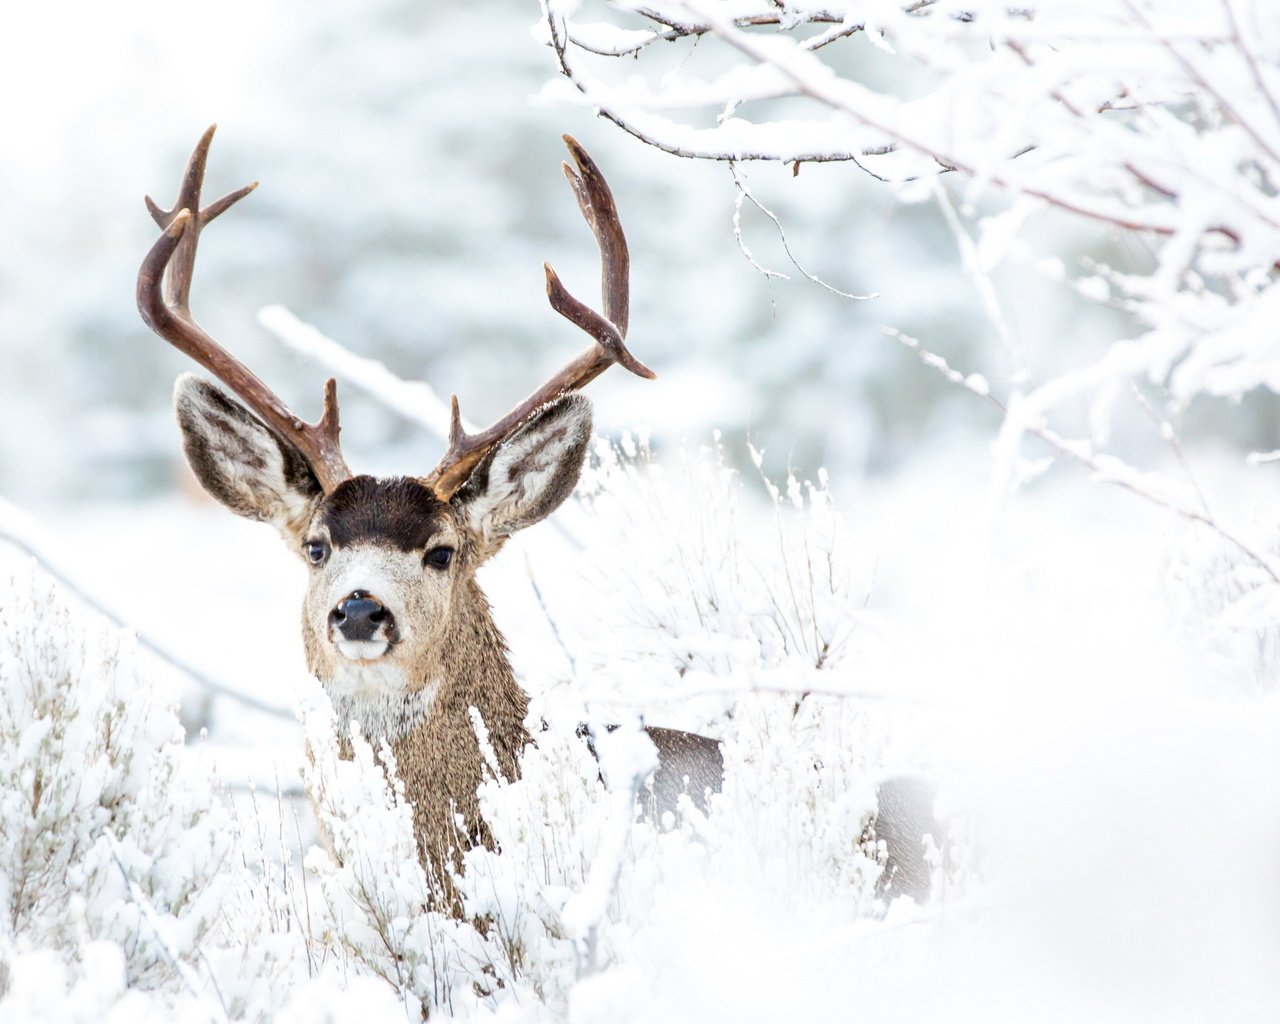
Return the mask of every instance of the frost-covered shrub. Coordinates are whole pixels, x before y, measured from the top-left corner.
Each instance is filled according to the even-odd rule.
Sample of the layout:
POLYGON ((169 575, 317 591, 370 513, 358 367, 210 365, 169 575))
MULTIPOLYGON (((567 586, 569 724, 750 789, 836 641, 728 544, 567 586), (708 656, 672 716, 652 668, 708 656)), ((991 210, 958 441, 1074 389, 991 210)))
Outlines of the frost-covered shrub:
POLYGON ((814 926, 837 928, 885 913, 877 892, 882 852, 864 842, 864 828, 876 808, 876 787, 910 761, 913 717, 901 703, 868 695, 884 689, 884 631, 866 609, 865 585, 843 543, 826 481, 767 489, 763 516, 716 446, 682 458, 678 478, 669 476, 643 445, 625 451, 602 446, 584 485, 590 517, 587 594, 578 598, 593 611, 572 672, 536 701, 529 725, 538 742, 526 753, 519 782, 490 781, 482 790, 482 806, 501 853, 475 851, 489 885, 504 871, 498 897, 486 909, 504 914, 524 953, 523 975, 551 1005, 581 1006, 583 978, 603 973, 620 980, 622 999, 643 999, 670 964, 674 932, 688 928, 687 917, 713 921, 732 904, 814 926), (677 725, 719 737, 725 760, 725 784, 702 813, 690 801, 664 822, 634 821, 627 772, 647 772, 637 712, 652 724, 677 725), (572 732, 575 721, 592 724, 602 759, 598 767, 572 732), (600 726, 622 724, 612 735, 600 726))
POLYGON ((612 695, 633 702, 678 701, 677 716, 693 728, 703 727, 741 693, 764 689, 802 694, 811 689, 838 688, 848 674, 839 670, 852 649, 874 640, 877 630, 864 609, 867 595, 855 582, 851 553, 843 549, 835 511, 823 472, 816 484, 789 478, 783 491, 766 482, 771 505, 762 517, 758 508, 744 507, 743 483, 717 446, 680 454, 679 475, 669 474, 645 446, 626 442, 622 450, 600 444, 592 471, 585 475, 583 493, 595 520, 587 573, 595 586, 600 631, 588 639, 592 696, 612 695))
POLYGON ((468 912, 489 919, 490 938, 502 949, 508 964, 543 1005, 561 1012, 581 966, 576 923, 565 916, 572 899, 586 888, 594 858, 608 820, 607 796, 598 765, 576 727, 580 717, 547 719, 545 706, 536 701, 528 714, 534 740, 521 759, 521 778, 511 783, 494 771, 479 790, 481 810, 493 834, 497 850, 475 848, 465 855, 463 887, 468 912))
POLYGON ((413 827, 413 809, 397 776, 393 751, 384 743, 377 754, 358 729, 349 723, 352 760, 340 759, 333 707, 314 682, 303 697, 303 720, 311 759, 303 774, 329 849, 312 848, 306 864, 319 883, 323 915, 312 924, 321 932, 315 937, 337 953, 351 972, 380 978, 392 987, 410 1020, 437 1009, 453 1011, 490 1003, 512 985, 514 968, 496 941, 472 925, 430 908, 438 906, 440 889, 420 863, 413 827))
POLYGON ((1248 508, 1239 543, 1234 543, 1220 532, 1193 522, 1182 534, 1170 552, 1167 565, 1166 597, 1185 637, 1203 657, 1217 682, 1232 691, 1271 692, 1280 676, 1280 553, 1275 549, 1274 526, 1262 509, 1248 508), (1248 553, 1239 544, 1247 544, 1248 553))
MULTIPOLYGON (((627 454, 604 448, 588 480, 589 579, 580 594, 606 636, 565 639, 588 650, 572 671, 533 698, 520 779, 508 782, 494 771, 480 789, 481 808, 496 847, 469 849, 456 885, 469 920, 459 922, 432 910, 434 884, 418 862, 412 815, 389 748, 377 750, 352 729, 353 760, 341 761, 332 707, 314 684, 303 703, 310 762, 304 773, 330 848, 307 858, 322 898, 312 902, 314 938, 350 974, 385 981, 411 1020, 424 1010, 462 1016, 476 1013, 573 1015, 602 976, 615 980, 632 1000, 646 999, 690 913, 711 920, 734 901, 833 929, 884 913, 875 891, 881 865, 862 837, 895 735, 895 715, 859 696, 875 666, 875 635, 837 534, 835 513, 825 486, 790 483, 785 491, 771 491, 765 517, 757 517, 715 448, 684 460, 682 478, 672 483, 643 449, 627 454), (691 801, 662 821, 635 820, 634 785, 653 767, 653 746, 637 726, 640 710, 722 738, 726 783, 701 812, 691 801), (598 761, 578 731, 584 722, 593 728, 598 761)), ((474 722, 482 752, 489 748, 483 721, 474 722)))
POLYGON ((25 571, 8 578, 0 589, 0 994, 6 986, 21 1003, 34 973, 46 990, 44 1012, 54 1013, 61 997, 81 993, 96 1014, 106 1012, 101 1002, 124 997, 128 989, 183 990, 196 997, 195 968, 203 942, 220 912, 228 880, 224 870, 230 847, 227 817, 205 769, 188 761, 174 709, 158 704, 133 672, 131 640, 72 607, 46 577, 25 571))
POLYGON ((291 816, 280 793, 265 800, 254 790, 247 804, 233 804, 232 854, 227 865, 230 882, 219 927, 204 946, 203 959, 216 982, 226 1014, 233 1020, 344 1019, 331 1010, 316 1014, 304 1009, 316 1001, 313 990, 327 991, 330 1003, 337 1001, 342 980, 323 944, 312 933, 313 918, 305 873, 300 868, 301 828, 295 807, 291 816))
MULTIPOLYGON (((684 477, 673 486, 646 453, 604 452, 589 481, 588 574, 577 594, 611 638, 565 632, 565 643, 587 652, 563 678, 533 696, 520 778, 509 782, 494 769, 478 794, 495 846, 466 851, 463 874, 447 882, 464 902, 465 920, 441 912, 440 885, 419 863, 411 807, 388 746, 376 749, 348 722, 352 759, 342 760, 333 709, 314 679, 301 696, 309 759, 302 772, 326 843, 299 863, 282 829, 268 828, 258 803, 227 809, 199 750, 186 749, 173 711, 159 707, 131 669, 129 642, 65 603, 50 584, 29 574, 13 579, 0 602, 0 897, 0 955, 6 1020, 198 1019, 319 1021, 426 1015, 507 1020, 590 1019, 628 1002, 645 1006, 677 956, 692 964, 714 947, 698 937, 730 908, 746 908, 789 929, 838 929, 879 918, 877 855, 862 840, 900 719, 860 696, 877 670, 875 635, 839 544, 831 501, 822 485, 774 491, 759 518, 713 448, 683 462, 684 477), (639 712, 720 737, 727 770, 723 791, 657 820, 637 820, 635 790, 655 761, 639 712), (594 751, 579 733, 584 722, 593 730, 594 751)), ((485 724, 473 721, 482 754, 494 763, 485 724)))

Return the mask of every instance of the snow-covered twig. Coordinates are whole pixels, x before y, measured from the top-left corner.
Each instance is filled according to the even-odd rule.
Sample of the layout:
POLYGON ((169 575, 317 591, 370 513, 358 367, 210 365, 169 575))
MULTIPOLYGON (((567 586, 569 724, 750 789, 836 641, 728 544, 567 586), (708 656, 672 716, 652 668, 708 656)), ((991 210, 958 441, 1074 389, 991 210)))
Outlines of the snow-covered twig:
POLYGON ((798 259, 793 252, 783 227, 777 215, 760 201, 750 188, 745 174, 735 161, 730 161, 729 165, 737 194, 733 221, 735 237, 740 250, 749 263, 766 277, 786 277, 779 272, 766 269, 757 262, 746 245, 742 235, 741 216, 743 201, 747 200, 773 224, 787 257, 800 273, 811 282, 842 298, 858 301, 867 301, 875 298, 875 294, 865 295, 853 294, 834 287, 808 270, 798 259))
POLYGON ((65 559, 53 553, 53 543, 47 539, 36 540, 41 531, 31 518, 13 505, 0 498, 0 543, 8 544, 32 558, 83 604, 117 627, 132 631, 141 646, 200 686, 216 696, 231 700, 258 712, 280 718, 295 718, 294 713, 288 709, 269 703, 212 678, 162 642, 130 622, 111 608, 108 602, 95 596, 70 573, 62 567, 65 559))
MULTIPOLYGON (((1019 417, 1017 424, 1020 430, 1044 442, 1060 454, 1089 469, 1096 480, 1116 486, 1188 520, 1207 527, 1242 553, 1275 583, 1280 584, 1280 568, 1237 535, 1220 524, 1208 511, 1190 506, 1162 492, 1138 471, 1114 458, 1095 453, 1087 442, 1069 440, 1037 420, 1019 417)), ((918 340, 893 328, 884 328, 885 333, 916 353, 925 364, 940 373, 948 380, 984 400, 1008 419, 1011 412, 1010 406, 992 394, 985 380, 975 375, 966 376, 951 368, 943 358, 923 347, 918 340)))
MULTIPOLYGON (((657 8, 641 7, 637 12, 666 27, 662 30, 626 32, 608 29, 604 26, 576 25, 568 32, 568 42, 586 52, 609 57, 636 56, 656 42, 673 42, 682 38, 703 36, 713 30, 706 22, 680 22, 668 19, 657 8)), ((814 50, 849 35, 864 30, 862 21, 852 21, 842 13, 823 9, 780 12, 774 5, 766 2, 759 5, 760 10, 750 13, 741 13, 734 16, 734 23, 741 27, 774 27, 790 29, 803 25, 825 24, 833 26, 805 44, 814 50)))
MULTIPOLYGON (((344 381, 351 383, 403 417, 421 425, 440 438, 449 437, 450 407, 427 383, 405 381, 380 362, 353 354, 349 349, 325 335, 314 326, 300 319, 283 305, 269 305, 258 312, 258 322, 289 348, 320 363, 344 381)), ((464 419, 463 428, 471 433, 478 429, 475 425, 464 419)))
MULTIPOLYGON (((168 963, 173 969, 190 995, 201 1001, 200 980, 194 969, 173 951, 165 934, 166 930, 148 899, 128 873, 123 861, 119 841, 111 831, 107 830, 104 834, 110 847, 113 860, 127 889, 129 902, 135 905, 151 930, 155 940, 168 963)), ((229 1020, 226 1005, 216 983, 211 977, 211 984, 217 999, 218 1009, 217 1018, 223 1021, 229 1020)))

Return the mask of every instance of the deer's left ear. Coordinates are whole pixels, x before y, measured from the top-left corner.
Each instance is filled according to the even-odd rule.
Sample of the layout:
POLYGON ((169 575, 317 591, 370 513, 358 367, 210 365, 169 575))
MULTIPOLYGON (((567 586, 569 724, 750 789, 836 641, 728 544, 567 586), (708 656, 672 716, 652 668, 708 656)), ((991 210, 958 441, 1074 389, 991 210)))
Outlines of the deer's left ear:
POLYGON ((462 513, 464 520, 486 540, 498 541, 548 516, 570 495, 580 475, 591 434, 591 402, 584 396, 572 393, 546 405, 479 466, 451 503, 462 513))

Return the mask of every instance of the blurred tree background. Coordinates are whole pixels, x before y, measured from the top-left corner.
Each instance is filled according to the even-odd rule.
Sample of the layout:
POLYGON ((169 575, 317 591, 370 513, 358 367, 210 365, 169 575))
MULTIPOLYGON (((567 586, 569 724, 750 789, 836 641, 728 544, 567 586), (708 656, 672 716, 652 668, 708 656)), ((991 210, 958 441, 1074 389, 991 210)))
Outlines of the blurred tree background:
MULTIPOLYGON (((186 154, 209 122, 221 125, 210 162, 209 196, 259 178, 263 187, 204 237, 192 302, 197 317, 308 417, 316 415, 324 371, 281 347, 254 319, 261 306, 279 302, 356 352, 459 397, 471 419, 492 419, 580 347, 580 338, 546 306, 540 262, 549 259, 577 294, 591 295, 597 254, 559 172, 562 131, 577 135, 605 170, 617 195, 633 254, 633 349, 661 375, 657 386, 617 376, 595 394, 601 431, 650 427, 657 447, 678 435, 703 440, 714 427, 767 449, 767 470, 831 468, 837 478, 890 468, 919 446, 975 424, 987 435, 996 425, 989 411, 929 372, 879 330, 886 323, 919 337, 958 366, 1002 377, 989 326, 937 202, 906 203, 849 164, 746 167, 754 191, 778 214, 804 267, 836 287, 878 298, 854 302, 818 287, 789 267, 775 227, 750 205, 743 210, 743 240, 760 264, 791 276, 767 279, 744 258, 733 236, 734 191, 728 167, 663 156, 581 108, 538 98, 559 70, 534 31, 539 9, 527 0, 441 5, 389 0, 353 5, 327 0, 297 8, 232 1, 212 11, 146 2, 122 8, 28 5, 0 41, 0 84, 10 99, 0 111, 0 399, 8 428, 0 433, 0 491, 19 501, 128 497, 172 489, 182 473, 169 405, 172 380, 189 365, 146 330, 133 307, 134 274, 154 235, 141 195, 171 202, 186 154)), ((1090 319, 1111 315, 1028 271, 1027 264, 999 271, 1012 277, 1010 317, 1021 344, 1045 350, 1088 342, 1090 319)), ((437 441, 347 388, 343 393, 345 446, 361 470, 398 473, 434 463, 437 441)), ((1049 222, 1057 253, 1079 253, 1069 225, 1049 222)), ((875 75, 874 47, 854 39, 875 75)))

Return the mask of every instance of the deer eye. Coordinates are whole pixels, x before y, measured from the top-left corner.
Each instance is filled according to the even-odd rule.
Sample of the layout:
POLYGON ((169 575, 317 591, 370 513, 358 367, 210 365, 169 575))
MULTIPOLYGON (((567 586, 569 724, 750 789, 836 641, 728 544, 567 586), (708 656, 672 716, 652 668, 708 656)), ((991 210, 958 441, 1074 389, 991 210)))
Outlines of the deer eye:
POLYGON ((448 569, 454 554, 454 549, 446 546, 439 546, 426 551, 423 561, 424 565, 439 570, 448 569))
POLYGON ((323 541, 317 540, 309 541, 304 544, 304 552, 309 562, 315 565, 322 564, 328 556, 329 552, 329 545, 323 541))

